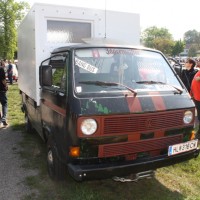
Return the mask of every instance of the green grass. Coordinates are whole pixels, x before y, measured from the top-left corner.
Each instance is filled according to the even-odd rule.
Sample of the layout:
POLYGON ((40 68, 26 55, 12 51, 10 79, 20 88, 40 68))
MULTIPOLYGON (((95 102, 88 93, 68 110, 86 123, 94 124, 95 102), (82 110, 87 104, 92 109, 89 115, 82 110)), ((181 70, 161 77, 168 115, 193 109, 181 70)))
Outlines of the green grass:
POLYGON ((20 130, 24 125, 24 116, 22 112, 21 111, 21 97, 19 93, 19 90, 16 84, 14 85, 9 85, 9 89, 7 93, 8 101, 8 111, 9 123, 11 123, 12 127, 16 130, 20 130))
POLYGON ((106 180, 98 180, 79 183, 75 182, 69 175, 66 181, 62 182, 55 182, 50 179, 47 173, 46 164, 46 149, 45 145, 37 134, 26 134, 24 130, 24 116, 20 109, 21 105, 21 99, 17 85, 11 85, 8 94, 9 107, 8 111, 9 115, 9 122, 15 130, 21 130, 23 133, 23 140, 20 145, 21 145, 23 150, 20 152, 20 156, 25 159, 24 170, 33 169, 38 170, 38 176, 30 176, 26 178, 25 183, 31 189, 35 189, 39 191, 37 192, 25 197, 24 200, 136 200, 188 200, 200 200, 200 157, 183 163, 172 166, 159 169, 156 172, 155 178, 147 180, 142 180, 137 183, 132 182, 130 183, 125 183, 115 182, 110 179, 106 180))

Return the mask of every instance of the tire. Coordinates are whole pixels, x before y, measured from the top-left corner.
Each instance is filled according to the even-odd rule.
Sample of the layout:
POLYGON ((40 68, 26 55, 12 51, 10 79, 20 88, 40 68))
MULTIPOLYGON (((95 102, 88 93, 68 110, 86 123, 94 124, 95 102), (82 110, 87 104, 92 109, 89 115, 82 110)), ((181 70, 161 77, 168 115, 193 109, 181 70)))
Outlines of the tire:
POLYGON ((27 114, 25 114, 25 129, 27 133, 32 133, 33 132, 33 128, 29 118, 27 114))
POLYGON ((58 156, 57 154, 57 150, 55 145, 50 145, 48 140, 47 145, 47 167, 49 175, 52 180, 60 181, 65 180, 67 172, 67 168, 65 164, 64 164, 60 161, 58 156))

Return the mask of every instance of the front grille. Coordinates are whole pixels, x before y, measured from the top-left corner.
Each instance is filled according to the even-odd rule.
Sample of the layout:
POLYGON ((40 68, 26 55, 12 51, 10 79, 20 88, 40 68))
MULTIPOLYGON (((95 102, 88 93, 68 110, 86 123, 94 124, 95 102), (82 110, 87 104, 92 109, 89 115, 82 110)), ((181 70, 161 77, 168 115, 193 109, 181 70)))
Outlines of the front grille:
POLYGON ((182 135, 174 135, 176 136, 165 137, 153 139, 144 140, 129 142, 118 143, 112 144, 99 145, 99 151, 98 155, 100 158, 107 157, 120 156, 124 155, 135 154, 143 152, 147 152, 161 150, 166 149, 169 147, 168 146, 182 142, 182 135))
POLYGON ((156 114, 152 113, 146 114, 148 113, 142 114, 134 114, 126 116, 119 116, 113 117, 115 116, 109 117, 109 116, 104 118, 104 125, 103 134, 123 134, 135 132, 149 132, 158 130, 163 129, 168 129, 183 126, 183 111, 175 111, 177 112, 154 113, 156 114))

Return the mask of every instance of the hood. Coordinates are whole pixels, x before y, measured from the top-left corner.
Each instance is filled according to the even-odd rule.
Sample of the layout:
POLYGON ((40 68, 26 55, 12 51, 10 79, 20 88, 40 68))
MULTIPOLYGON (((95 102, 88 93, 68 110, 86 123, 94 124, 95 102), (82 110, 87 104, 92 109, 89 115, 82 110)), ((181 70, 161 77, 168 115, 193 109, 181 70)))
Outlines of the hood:
POLYGON ((80 99, 80 106, 81 114, 84 115, 94 115, 117 114, 140 113, 149 112, 162 111, 180 109, 185 109, 189 108, 194 107, 194 104, 188 93, 173 95, 162 95, 157 92, 151 92, 143 95, 138 95, 135 97, 132 95, 125 96, 121 97, 105 98, 96 98, 80 99))

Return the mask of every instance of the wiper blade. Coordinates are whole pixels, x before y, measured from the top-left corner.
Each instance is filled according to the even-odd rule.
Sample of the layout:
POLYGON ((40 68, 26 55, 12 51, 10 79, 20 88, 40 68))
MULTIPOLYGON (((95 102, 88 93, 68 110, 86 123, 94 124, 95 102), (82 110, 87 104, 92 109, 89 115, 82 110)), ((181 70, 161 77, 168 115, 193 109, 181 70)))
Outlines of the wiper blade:
POLYGON ((78 83, 92 85, 105 86, 115 86, 118 84, 114 83, 107 82, 97 81, 81 81, 78 83))
POLYGON ((125 85, 120 83, 110 82, 96 81, 82 81, 78 83, 85 84, 90 84, 88 85, 92 84, 90 85, 106 86, 121 86, 132 92, 134 94, 134 98, 137 94, 137 92, 136 92, 132 89, 125 85))
POLYGON ((138 81, 135 83, 142 84, 164 84, 166 83, 155 81, 138 81))
POLYGON ((139 81, 135 83, 142 84, 160 84, 170 86, 176 89, 179 93, 180 94, 184 93, 182 92, 184 91, 180 89, 173 85, 168 84, 163 82, 155 81, 139 81))

